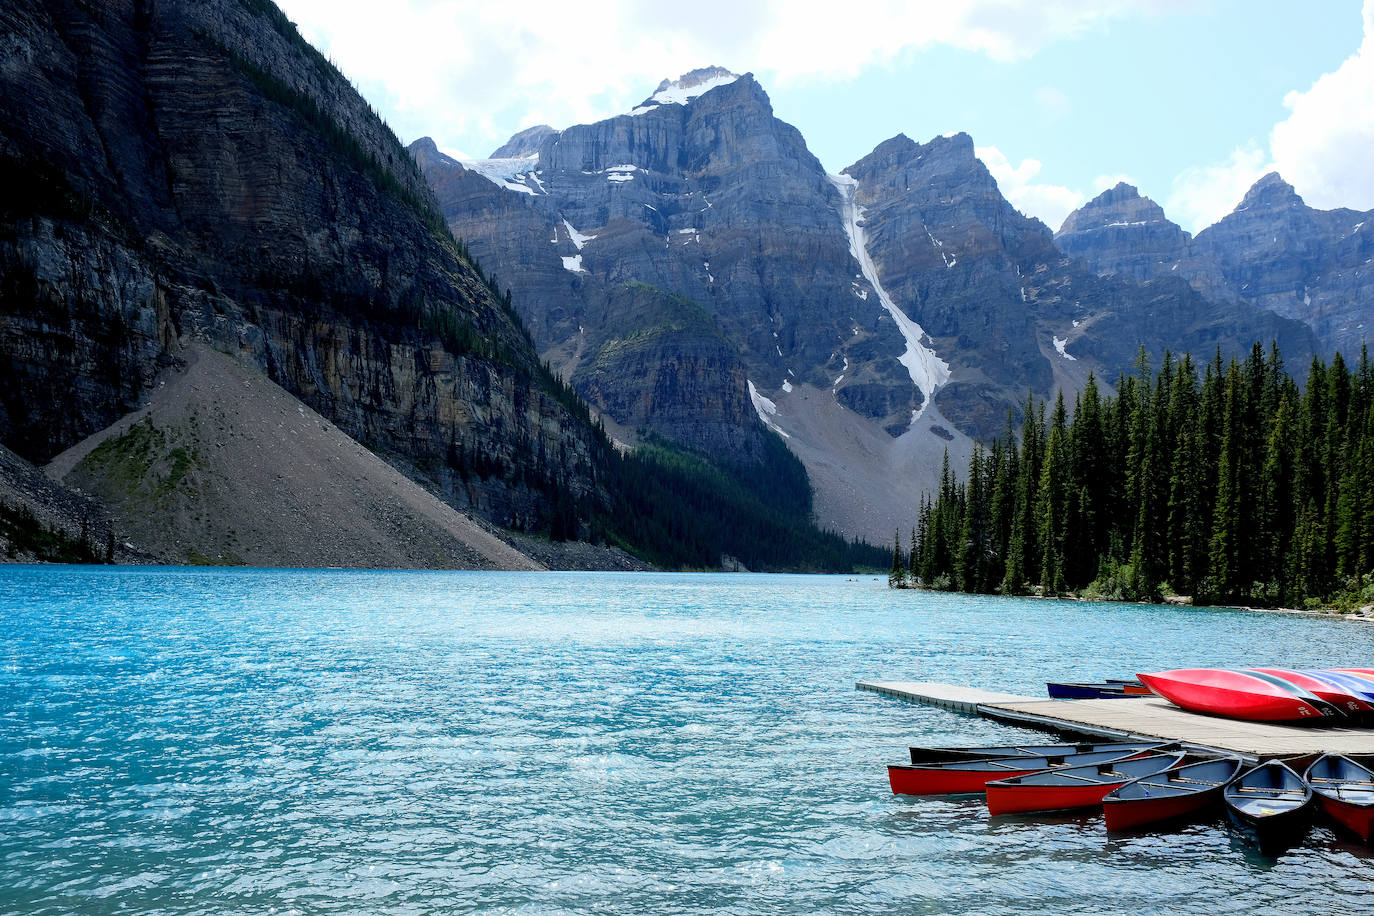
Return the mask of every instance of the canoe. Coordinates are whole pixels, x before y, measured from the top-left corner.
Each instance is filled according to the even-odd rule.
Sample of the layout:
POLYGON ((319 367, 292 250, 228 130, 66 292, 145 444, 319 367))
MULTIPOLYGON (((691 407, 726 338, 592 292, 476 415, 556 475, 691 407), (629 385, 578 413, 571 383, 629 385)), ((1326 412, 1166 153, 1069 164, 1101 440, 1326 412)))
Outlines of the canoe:
POLYGON ((1326 676, 1340 681, 1368 700, 1374 701, 1374 670, 1362 669, 1322 669, 1321 673, 1326 676))
POLYGON ((1149 690, 1137 682, 1109 681, 1098 683, 1047 682, 1047 694, 1051 699, 1087 699, 1116 698, 1149 694, 1149 690))
POLYGON ((1182 820, 1220 804, 1222 789, 1237 776, 1244 764, 1237 758, 1220 758, 1183 765, 1127 783, 1115 789, 1102 799, 1107 831, 1130 830, 1165 822, 1182 820))
POLYGON ((1185 755, 1181 751, 1167 754, 1153 754, 1126 759, 1048 770, 990 781, 986 785, 987 803, 990 815, 1063 810, 1096 806, 1102 803, 1104 796, 1124 783, 1167 770, 1181 763, 1185 755))
POLYGON ((974 793, 983 792, 987 781, 1025 775, 1046 769, 1087 764, 1095 765, 1139 755, 1140 751, 1105 750, 1081 754, 1062 754, 1038 756, 1021 756, 972 760, 962 760, 904 765, 888 765, 889 782, 894 794, 924 795, 974 793))
POLYGON ((1092 753, 1103 751, 1117 751, 1122 754, 1141 752, 1157 746, 1158 742, 1143 743, 1094 743, 994 746, 986 747, 932 747, 910 746, 909 751, 911 764, 921 764, 960 761, 979 760, 1007 757, 1060 757, 1073 754, 1092 753))
POLYGON ((1254 668, 1241 670, 1276 677, 1302 688, 1334 706, 1346 715, 1357 715, 1370 712, 1374 707, 1347 679, 1353 676, 1317 670, 1301 670, 1277 668, 1254 668))
POLYGON ((1344 717, 1339 709, 1306 689, 1276 676, 1252 670, 1202 668, 1139 674, 1140 680, 1156 694, 1187 710, 1253 721, 1273 721, 1318 720, 1344 717))
POLYGON ((1368 843, 1374 833, 1374 770, 1343 755, 1325 754, 1318 758, 1306 771, 1304 778, 1313 791, 1318 806, 1330 818, 1368 843))
POLYGON ((1257 845, 1262 852, 1275 853, 1299 840, 1310 824, 1314 795, 1312 788, 1293 770, 1279 761, 1271 761, 1253 768, 1240 776, 1222 791, 1229 819, 1245 837, 1257 845))

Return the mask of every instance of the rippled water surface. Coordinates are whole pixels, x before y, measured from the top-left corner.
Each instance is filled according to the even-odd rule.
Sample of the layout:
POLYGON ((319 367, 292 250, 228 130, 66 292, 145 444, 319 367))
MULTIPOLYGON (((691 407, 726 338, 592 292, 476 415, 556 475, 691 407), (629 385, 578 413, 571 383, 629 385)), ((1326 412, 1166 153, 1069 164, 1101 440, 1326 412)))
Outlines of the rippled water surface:
POLYGON ((908 742, 1001 743, 1042 735, 855 691, 858 678, 929 679, 1042 694, 1045 679, 1090 679, 1183 665, 1323 665, 1374 661, 1374 627, 1284 615, 893 593, 875 578, 631 574, 532 574, 178 570, 0 567, 0 913, 541 912, 924 913, 1371 912, 1371 854, 1319 826, 1304 845, 1275 860, 1256 857, 1216 823, 1174 833, 1109 840, 1099 816, 989 819, 978 801, 894 798, 883 765, 902 760, 908 742))

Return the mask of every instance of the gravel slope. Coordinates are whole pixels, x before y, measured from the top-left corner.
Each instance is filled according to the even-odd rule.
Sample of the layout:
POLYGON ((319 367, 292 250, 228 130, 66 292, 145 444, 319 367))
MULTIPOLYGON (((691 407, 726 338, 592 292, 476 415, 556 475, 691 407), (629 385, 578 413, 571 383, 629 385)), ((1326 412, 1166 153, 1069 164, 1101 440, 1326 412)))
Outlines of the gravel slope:
POLYGON ((186 349, 186 368, 163 374, 147 406, 58 455, 46 468, 49 478, 87 493, 103 504, 135 545, 167 562, 208 562, 276 566, 541 570, 542 565, 424 490, 251 367, 199 345, 186 349))

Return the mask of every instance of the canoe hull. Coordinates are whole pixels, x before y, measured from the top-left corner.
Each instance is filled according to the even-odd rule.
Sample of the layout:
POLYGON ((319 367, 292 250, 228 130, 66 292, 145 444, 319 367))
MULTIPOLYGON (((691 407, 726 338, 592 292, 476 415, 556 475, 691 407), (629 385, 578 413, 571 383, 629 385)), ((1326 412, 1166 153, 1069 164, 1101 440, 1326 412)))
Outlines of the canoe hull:
POLYGON ((987 803, 990 815, 997 815, 1064 810, 1095 807, 1102 804, 1104 796, 1128 782, 1164 771, 1179 764, 1185 755, 1181 752, 1166 754, 1154 754, 1096 764, 1042 771, 1022 777, 1013 777, 989 782, 986 786, 987 803))
POLYGON ((1310 827, 1315 806, 1312 787, 1286 765, 1272 761, 1261 765, 1240 776, 1224 790, 1223 794, 1229 819, 1242 835, 1264 854, 1275 855, 1299 841, 1310 827))
POLYGON ((1251 843, 1264 854, 1275 855, 1300 841, 1311 825, 1313 804, 1309 804, 1302 807, 1278 814, 1258 818, 1247 815, 1231 806, 1227 806, 1227 813, 1233 826, 1251 843))
POLYGON ((989 815, 999 815, 1066 810, 1095 807, 1101 804, 1105 795, 1128 780, 1123 779, 1118 782, 1093 784, 1084 786, 1000 786, 992 782, 986 788, 989 815))
POLYGON ((1147 695, 1148 691, 1142 689, 1128 689, 1127 685, 1118 683, 1081 683, 1047 682, 1047 695, 1053 699, 1092 699, 1119 698, 1136 695, 1147 695))
POLYGON ((1207 810, 1214 809, 1220 797, 1220 786, 1215 791, 1159 798, 1135 799, 1120 802, 1105 797, 1103 805, 1106 830, 1111 831, 1125 831, 1187 819, 1207 810))
POLYGON ((1253 721, 1279 721, 1320 720, 1335 711, 1318 698, 1297 687, 1286 689, 1259 675, 1221 669, 1181 669, 1172 671, 1139 674, 1141 681, 1155 693, 1182 708, 1193 711, 1253 721))
POLYGON ((1152 776, 1144 777, 1108 794, 1103 801, 1105 821, 1108 831, 1131 830, 1188 819, 1215 808, 1220 803, 1222 790, 1241 770, 1242 762, 1234 757, 1186 764, 1152 776))
POLYGON ((1374 807, 1347 803, 1319 794, 1317 802, 1322 812, 1342 827, 1358 836, 1364 843, 1369 843, 1374 836, 1374 807))
POLYGON ((1097 751, 1089 753, 1033 757, 1006 757, 981 760, 912 765, 890 765, 888 769, 889 781, 894 794, 913 795, 926 795, 982 793, 989 781, 1018 777, 1041 771, 1081 765, 1099 765, 1140 755, 1144 751, 1138 749, 1097 751))
POLYGON ((1359 761, 1342 755, 1326 754, 1314 761, 1303 776, 1313 791, 1318 808, 1329 818, 1367 843, 1374 834, 1374 769, 1359 761))
POLYGON ((984 792, 987 783, 992 780, 1024 775, 1038 771, 1034 768, 1019 770, 951 770, 919 766, 894 766, 888 768, 889 780, 893 794, 915 795, 967 794, 984 792))

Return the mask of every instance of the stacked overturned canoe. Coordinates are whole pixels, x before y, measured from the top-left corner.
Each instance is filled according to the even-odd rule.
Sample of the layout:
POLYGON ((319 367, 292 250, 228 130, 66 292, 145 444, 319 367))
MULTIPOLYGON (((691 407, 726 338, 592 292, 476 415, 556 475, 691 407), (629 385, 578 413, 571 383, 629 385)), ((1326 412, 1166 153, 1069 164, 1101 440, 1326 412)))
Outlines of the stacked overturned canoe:
POLYGON ((1196 668, 1139 674, 1140 681, 1154 693, 1187 710, 1243 720, 1273 722, 1346 720, 1374 716, 1374 669, 1310 669, 1254 668, 1241 669, 1196 668))

